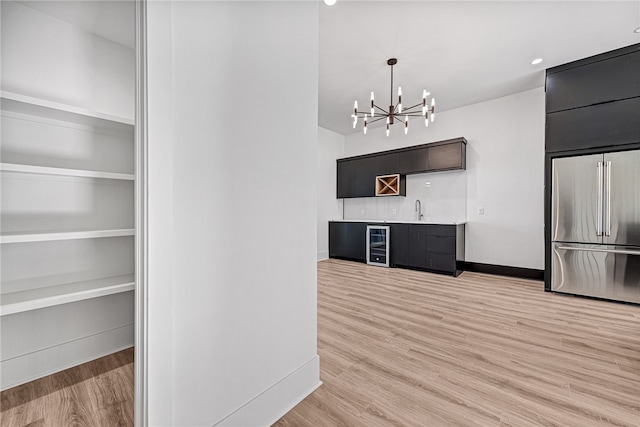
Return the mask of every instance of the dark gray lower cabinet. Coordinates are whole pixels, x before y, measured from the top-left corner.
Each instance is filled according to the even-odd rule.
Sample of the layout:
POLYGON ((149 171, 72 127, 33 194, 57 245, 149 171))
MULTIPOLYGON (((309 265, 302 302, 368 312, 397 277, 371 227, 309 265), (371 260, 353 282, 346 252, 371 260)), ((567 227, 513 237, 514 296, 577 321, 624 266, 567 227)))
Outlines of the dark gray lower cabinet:
POLYGON ((408 237, 406 244, 401 241, 397 242, 397 246, 407 246, 406 263, 396 262, 396 266, 401 266, 451 274, 457 276, 457 260, 464 260, 464 225, 436 225, 408 224, 408 237))
POLYGON ((366 230, 367 224, 359 222, 329 222, 329 258, 339 258, 357 261, 366 262, 366 230))
POLYGON ((390 266, 403 265, 408 265, 408 247, 407 243, 408 239, 408 232, 409 228, 408 224, 390 224, 390 266))
MULTIPOLYGON (((404 267, 454 275, 458 276, 457 261, 464 261, 464 225, 413 224, 397 223, 387 223, 390 227, 390 266, 395 267, 404 267)), ((366 262, 366 231, 367 223, 334 221, 329 223, 329 257, 346 259, 366 262)))

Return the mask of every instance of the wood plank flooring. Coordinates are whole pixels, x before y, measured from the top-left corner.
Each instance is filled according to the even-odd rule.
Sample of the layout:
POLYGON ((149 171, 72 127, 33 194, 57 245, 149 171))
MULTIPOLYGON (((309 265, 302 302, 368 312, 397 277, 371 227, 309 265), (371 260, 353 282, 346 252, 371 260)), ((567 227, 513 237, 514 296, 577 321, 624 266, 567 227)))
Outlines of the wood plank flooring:
POLYGON ((437 426, 454 425, 477 426, 640 426, 640 307, 602 301, 545 293, 541 282, 509 278, 466 272, 457 278, 399 269, 389 269, 336 260, 318 262, 318 342, 323 386, 277 422, 275 426, 437 426))
MULTIPOLYGON (((465 272, 457 278, 407 270, 383 268, 336 260, 318 262, 318 342, 323 386, 274 424, 279 427, 332 426, 576 426, 640 426, 640 307, 545 293, 539 282, 465 272)), ((133 349, 128 350, 3 392, 0 397, 0 426, 133 426, 133 349)))
POLYGON ((68 426, 89 427, 134 426, 133 412, 134 350, 130 348, 5 391, 0 394, 0 427, 59 427, 68 426))

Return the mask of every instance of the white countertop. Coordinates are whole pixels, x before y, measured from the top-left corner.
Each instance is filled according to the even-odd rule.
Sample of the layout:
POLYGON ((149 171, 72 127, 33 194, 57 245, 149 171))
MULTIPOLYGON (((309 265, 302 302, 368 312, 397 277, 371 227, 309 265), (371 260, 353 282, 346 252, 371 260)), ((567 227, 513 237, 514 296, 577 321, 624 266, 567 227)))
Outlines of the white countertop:
POLYGON ((456 221, 427 218, 420 221, 414 220, 382 220, 364 219, 352 220, 334 219, 329 222, 359 222, 375 224, 392 223, 420 224, 445 225, 457 225, 466 224, 466 221, 456 221))

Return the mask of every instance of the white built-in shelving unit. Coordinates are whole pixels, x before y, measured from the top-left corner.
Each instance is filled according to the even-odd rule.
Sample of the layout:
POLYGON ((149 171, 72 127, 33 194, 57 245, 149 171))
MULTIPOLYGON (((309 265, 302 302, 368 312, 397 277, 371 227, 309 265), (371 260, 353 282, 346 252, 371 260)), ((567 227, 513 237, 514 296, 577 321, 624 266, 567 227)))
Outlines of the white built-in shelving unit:
POLYGON ((0 320, 4 322, 2 364, 4 389, 117 349, 132 340, 132 325, 122 320, 133 312, 134 268, 134 120, 9 92, 1 91, 2 140, 0 169, 2 192, 0 242, 2 246, 2 283, 0 289, 0 320), (65 329, 42 333, 52 319, 79 329, 74 335, 65 329), (27 344, 22 336, 31 335, 38 344, 27 344), (81 331, 83 321, 88 325, 81 331))

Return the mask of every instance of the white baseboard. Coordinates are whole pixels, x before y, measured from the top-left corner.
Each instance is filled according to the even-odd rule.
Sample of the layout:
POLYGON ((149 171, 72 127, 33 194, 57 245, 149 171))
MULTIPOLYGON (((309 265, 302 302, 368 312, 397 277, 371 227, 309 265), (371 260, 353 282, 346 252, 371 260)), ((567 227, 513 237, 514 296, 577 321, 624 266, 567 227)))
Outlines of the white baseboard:
POLYGON ((107 355, 133 346, 134 331, 133 323, 119 328, 94 335, 7 360, 1 362, 0 367, 2 374, 0 390, 5 390, 34 380, 107 355))
POLYGON ((328 255, 328 250, 326 251, 319 251, 317 254, 317 261, 320 261, 325 260, 329 258, 328 255))
POLYGON ((295 370, 218 422, 213 426, 228 427, 247 427, 270 426, 315 390, 322 384, 319 380, 319 355, 295 370))

